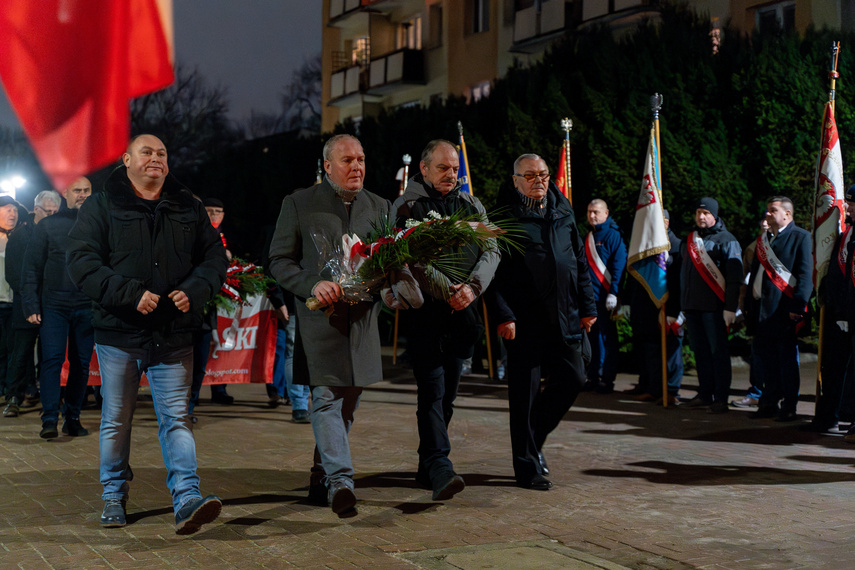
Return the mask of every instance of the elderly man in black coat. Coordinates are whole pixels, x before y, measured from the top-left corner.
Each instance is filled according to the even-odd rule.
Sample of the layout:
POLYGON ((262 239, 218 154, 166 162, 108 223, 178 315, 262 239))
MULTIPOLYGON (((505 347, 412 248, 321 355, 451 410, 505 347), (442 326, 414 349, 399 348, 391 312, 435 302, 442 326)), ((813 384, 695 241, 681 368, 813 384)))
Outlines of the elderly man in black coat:
POLYGON ((582 360, 582 329, 588 330, 596 320, 597 313, 586 255, 570 203, 549 180, 549 172, 543 158, 534 154, 524 154, 515 161, 513 179, 515 189, 506 191, 502 200, 520 224, 522 249, 503 256, 494 283, 495 316, 499 335, 507 341, 510 424, 514 472, 519 487, 546 491, 553 485, 545 476, 548 472, 541 450, 549 433, 556 428, 575 400, 585 381, 585 367, 582 360), (544 376, 546 385, 541 390, 541 380, 544 376))

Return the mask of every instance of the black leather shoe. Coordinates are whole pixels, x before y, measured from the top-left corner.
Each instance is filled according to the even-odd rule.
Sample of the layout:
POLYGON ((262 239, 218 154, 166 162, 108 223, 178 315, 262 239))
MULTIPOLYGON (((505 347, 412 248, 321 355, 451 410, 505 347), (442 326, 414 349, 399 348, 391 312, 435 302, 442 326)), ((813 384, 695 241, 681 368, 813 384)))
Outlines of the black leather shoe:
POLYGON ((552 482, 542 475, 537 474, 527 480, 517 480, 517 485, 523 488, 527 489, 544 491, 548 490, 553 486, 552 482))
POLYGON ((346 485, 342 484, 331 488, 329 492, 329 502, 333 512, 340 515, 354 509, 357 500, 354 491, 346 485))
POLYGON ((544 456, 542 452, 538 452, 538 459, 541 466, 541 470, 543 475, 549 475, 549 470, 544 456))
POLYGON ((81 425, 80 420, 75 418, 66 418, 64 421, 61 432, 72 437, 84 436, 89 435, 89 431, 81 425))
POLYGON ((198 497, 191 499, 181 507, 175 516, 176 530, 176 534, 181 535, 185 535, 192 534, 198 531, 202 525, 214 521, 220 514, 222 507, 222 501, 216 495, 210 495, 204 498, 198 497))
POLYGON ((761 419, 776 418, 780 413, 780 409, 776 406, 762 406, 756 411, 748 415, 752 419, 761 419))
POLYGON ((798 415, 795 411, 784 411, 782 410, 773 421, 780 422, 792 422, 797 421, 800 419, 798 415))
POLYGON ((461 476, 455 474, 452 472, 448 478, 444 478, 435 482, 433 487, 432 500, 437 501, 443 501, 450 500, 453 496, 462 491, 465 487, 465 483, 461 476))
POLYGON ((14 396, 7 400, 7 404, 3 412, 3 417, 18 417, 20 409, 20 404, 18 398, 14 396))
POLYGON ((41 430, 39 436, 44 439, 50 439, 57 438, 59 434, 57 427, 57 421, 53 420, 50 420, 43 422, 41 430))
POLYGON ((100 525, 105 528, 120 528, 126 526, 126 504, 124 500, 118 499, 106 499, 104 507, 100 519, 100 525))
POLYGON ((610 394, 614 392, 614 383, 608 383, 600 382, 595 386, 594 391, 599 394, 610 394))
POLYGON ((234 402, 234 397, 230 395, 223 393, 213 393, 211 399, 212 403, 224 405, 232 405, 234 402))

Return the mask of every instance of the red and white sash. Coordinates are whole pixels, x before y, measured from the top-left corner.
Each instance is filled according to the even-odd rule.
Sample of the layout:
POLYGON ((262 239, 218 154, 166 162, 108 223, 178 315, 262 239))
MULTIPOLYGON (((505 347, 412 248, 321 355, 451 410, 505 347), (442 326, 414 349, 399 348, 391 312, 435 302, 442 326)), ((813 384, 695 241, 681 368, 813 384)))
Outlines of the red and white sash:
POLYGON ((848 254, 848 248, 847 246, 853 234, 853 227, 849 226, 843 234, 842 240, 839 249, 837 259, 838 266, 842 274, 845 275, 847 271, 846 269, 848 254))
POLYGON ((605 264, 600 257, 597 251, 593 231, 588 233, 585 243, 586 256, 590 267, 599 282, 606 290, 610 289, 611 280, 611 276, 605 264))
POLYGON ((725 298, 725 278, 705 249, 702 237, 695 231, 689 234, 687 241, 687 249, 691 260, 696 270, 721 301, 724 302, 725 298))
MULTIPOLYGON (((765 273, 776 287, 783 293, 792 299, 797 280, 778 258, 772 249, 768 236, 768 232, 764 232, 757 240, 756 255, 759 261, 763 266, 765 273)), ((761 281, 759 278, 755 283, 755 288, 754 293, 756 299, 760 297, 758 289, 761 285, 761 281)))

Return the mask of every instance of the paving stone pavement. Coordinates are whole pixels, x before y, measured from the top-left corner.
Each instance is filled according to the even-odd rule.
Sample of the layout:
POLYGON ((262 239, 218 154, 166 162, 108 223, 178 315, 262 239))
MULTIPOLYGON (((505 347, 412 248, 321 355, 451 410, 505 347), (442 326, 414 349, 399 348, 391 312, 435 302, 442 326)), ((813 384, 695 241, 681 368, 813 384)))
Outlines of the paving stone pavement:
MULTIPOLYGON (((768 420, 748 420, 745 410, 716 415, 677 406, 669 409, 634 401, 622 394, 583 394, 544 447, 555 488, 545 493, 515 487, 509 448, 505 386, 480 375, 464 378, 451 427, 453 461, 468 487, 449 502, 436 502, 413 481, 416 464, 415 386, 409 371, 391 364, 386 356, 386 380, 365 392, 350 439, 357 475, 358 515, 343 519, 304 500, 313 446, 311 426, 291 423, 289 407, 268 408, 263 384, 230 386, 237 401, 233 406, 202 404, 195 430, 203 494, 216 493, 225 500, 221 518, 190 537, 175 536, 153 408, 143 394, 134 422, 132 461, 135 476, 128 505, 129 525, 122 529, 100 529, 98 519, 102 505, 98 475, 97 410, 86 410, 81 421, 94 432, 88 437, 40 441, 38 412, 31 410, 17 418, 0 418, 0 568, 517 568, 766 568, 853 568, 851 545, 855 530, 855 446, 838 437, 811 434, 768 420)), ((803 398, 798 412, 811 414, 816 362, 803 362, 803 398)), ((737 369, 733 392, 747 388, 747 368, 737 369)), ((683 396, 694 396, 695 377, 685 377, 683 396)), ((629 388, 633 378, 621 374, 617 389, 629 388)))

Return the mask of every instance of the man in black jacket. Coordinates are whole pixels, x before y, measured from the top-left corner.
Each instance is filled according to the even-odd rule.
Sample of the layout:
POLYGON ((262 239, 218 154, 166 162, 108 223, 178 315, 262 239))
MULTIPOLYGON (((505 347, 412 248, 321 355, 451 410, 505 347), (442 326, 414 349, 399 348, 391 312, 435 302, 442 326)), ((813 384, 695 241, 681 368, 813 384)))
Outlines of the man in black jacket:
POLYGON ((51 189, 39 193, 34 200, 34 212, 10 235, 6 251, 6 279, 13 291, 12 346, 8 369, 7 383, 5 389, 7 405, 3 412, 4 417, 18 417, 20 407, 33 406, 38 399, 35 372, 35 346, 39 331, 39 325, 30 323, 24 314, 21 295, 23 276, 24 257, 35 227, 41 221, 59 211, 62 200, 59 194, 51 189))
MULTIPOLYGON (((455 256, 457 275, 450 276, 432 267, 410 267, 424 294, 424 304, 419 308, 412 308, 404 313, 404 324, 418 390, 417 419, 419 438, 417 481, 433 490, 433 500, 448 500, 463 489, 466 483, 454 471, 450 458, 450 441, 447 430, 453 414, 453 403, 456 397, 464 359, 471 358, 483 327, 475 301, 490 284, 499 261, 498 250, 471 246, 447 252, 455 256)), ((435 140, 428 143, 422 154, 419 173, 409 180, 404 193, 393 205, 400 227, 404 227, 407 219, 423 220, 429 218, 429 211, 446 217, 462 210, 466 215, 479 214, 486 220, 486 213, 478 198, 460 191, 458 153, 453 144, 444 140, 435 140)))
POLYGON ((812 292, 812 250, 810 233, 796 226, 793 220, 793 203, 788 197, 777 196, 770 199, 767 204, 770 232, 763 234, 758 241, 749 286, 747 311, 754 335, 753 345, 756 357, 760 360, 765 387, 759 402, 759 408, 751 417, 758 418, 776 417, 776 421, 795 421, 798 417, 796 413, 800 384, 797 333, 805 317, 808 300, 812 292))
POLYGON ((42 426, 40 437, 50 439, 58 437, 57 425, 60 408, 62 367, 68 353, 69 369, 64 398, 62 432, 71 436, 85 436, 90 432, 80 424, 80 414, 85 397, 94 342, 94 333, 92 325, 91 300, 77 288, 68 276, 66 258, 69 231, 76 221, 79 208, 92 193, 91 181, 81 176, 62 192, 67 206, 54 215, 43 220, 34 230, 25 255, 21 292, 23 312, 30 324, 40 325, 42 356, 40 363, 39 379, 42 407, 42 426))
POLYGON ((527 489, 548 490, 553 484, 546 477, 548 469, 541 450, 548 435, 557 427, 584 385, 586 373, 582 358, 582 328, 590 332, 598 313, 585 250, 570 203, 549 180, 549 172, 543 159, 535 154, 524 154, 515 161, 513 178, 515 190, 504 193, 502 205, 509 207, 524 234, 521 240, 522 251, 511 251, 502 258, 491 293, 496 303, 494 314, 500 336, 505 339, 508 356, 508 393, 513 464, 517 485, 527 489), (546 380, 542 389, 541 380, 545 375, 546 380))
POLYGON ((150 386, 159 424, 158 433, 166 467, 178 534, 191 534, 220 515, 221 500, 213 495, 202 498, 196 468, 195 443, 187 412, 192 366, 192 346, 195 333, 202 327, 203 309, 224 283, 228 263, 225 250, 200 201, 168 174, 167 151, 161 139, 147 134, 132 139, 123 157, 124 169, 115 169, 100 192, 85 203, 69 236, 68 266, 71 279, 95 302, 93 318, 103 397, 100 439, 100 471, 105 505, 100 521, 103 527, 120 527, 126 524, 125 507, 133 474, 129 462, 132 420, 141 376, 145 372, 150 386))

